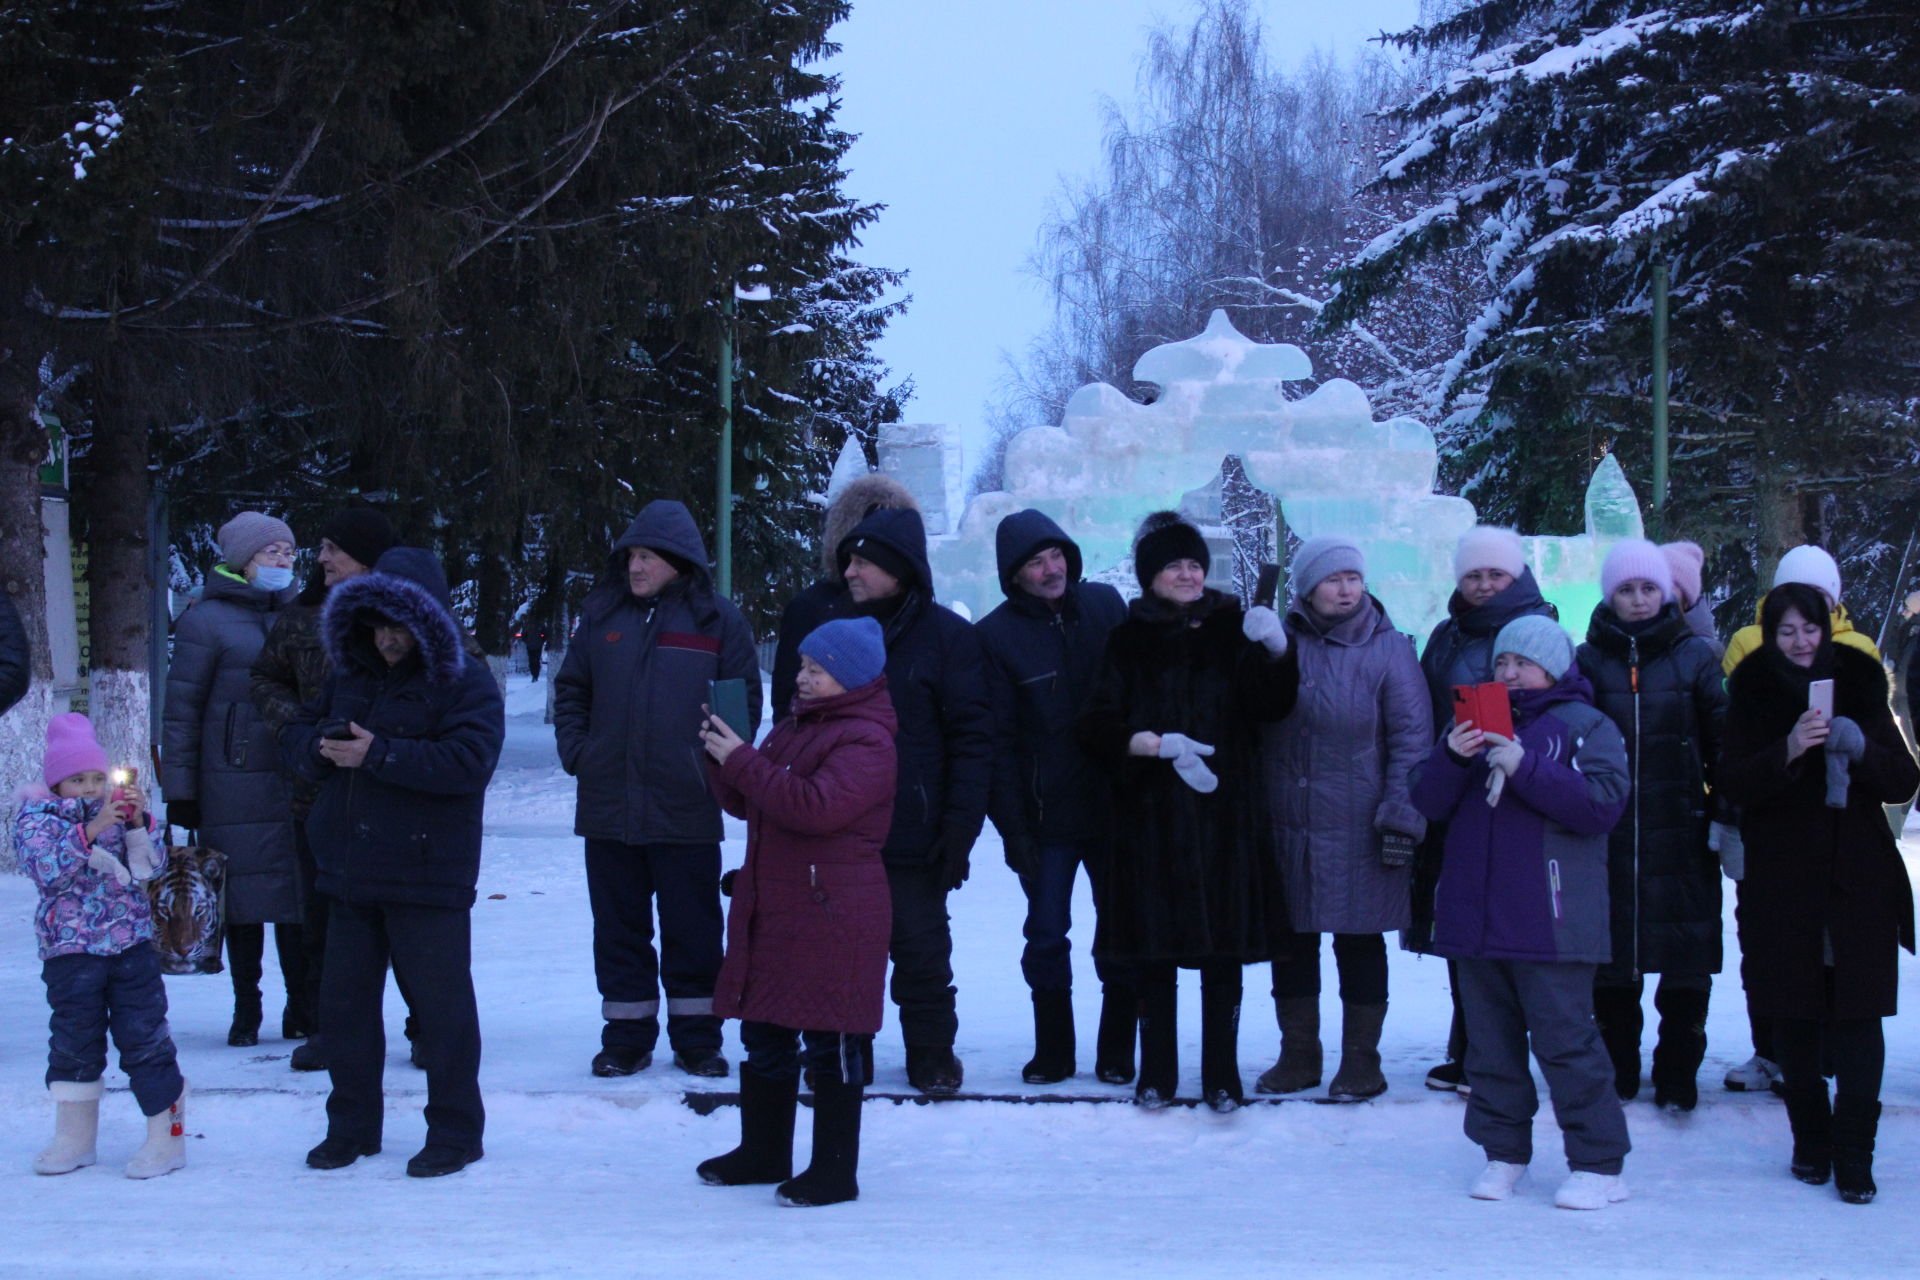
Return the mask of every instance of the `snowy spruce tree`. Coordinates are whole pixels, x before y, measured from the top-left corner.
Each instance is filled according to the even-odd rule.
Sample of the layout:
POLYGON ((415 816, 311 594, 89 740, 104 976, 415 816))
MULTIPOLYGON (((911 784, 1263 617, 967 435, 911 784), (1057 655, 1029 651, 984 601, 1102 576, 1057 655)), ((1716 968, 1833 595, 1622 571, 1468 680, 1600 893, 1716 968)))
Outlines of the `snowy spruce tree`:
POLYGON ((1406 136, 1383 160, 1376 187, 1430 193, 1416 213, 1376 239, 1335 274, 1339 292, 1321 319, 1329 327, 1392 312, 1403 284, 1437 254, 1472 245, 1495 292, 1444 369, 1448 477, 1490 517, 1548 530, 1572 523, 1586 475, 1603 451, 1616 451, 1648 498, 1652 264, 1670 269, 1674 477, 1666 531, 1719 549, 1709 575, 1734 590, 1721 622, 1739 622, 1782 549, 1817 536, 1840 552, 1857 612, 1878 615, 1917 511, 1920 424, 1912 372, 1920 353, 1920 9, 1893 0, 1487 0, 1394 38, 1408 49, 1464 49, 1467 58, 1398 111, 1406 136))

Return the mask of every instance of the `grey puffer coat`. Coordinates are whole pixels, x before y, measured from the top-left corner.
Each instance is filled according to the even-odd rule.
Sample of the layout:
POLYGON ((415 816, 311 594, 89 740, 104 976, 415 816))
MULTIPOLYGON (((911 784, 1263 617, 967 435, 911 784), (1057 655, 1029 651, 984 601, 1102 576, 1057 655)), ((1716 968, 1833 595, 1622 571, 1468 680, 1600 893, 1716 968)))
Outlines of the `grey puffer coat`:
POLYGON ((208 575, 201 599, 189 607, 176 622, 172 662, 168 670, 163 725, 162 784, 167 801, 197 800, 202 817, 199 841, 227 857, 226 918, 231 923, 292 923, 303 919, 289 789, 276 736, 255 708, 250 695, 251 666, 293 592, 268 593, 220 567, 208 575))
POLYGON ((1389 867, 1382 862, 1382 836, 1389 831, 1420 839, 1427 824, 1409 800, 1410 777, 1433 743, 1428 691, 1410 637, 1396 630, 1383 607, 1370 595, 1355 614, 1326 629, 1298 605, 1287 617, 1290 653, 1299 667, 1298 701, 1285 719, 1262 727, 1262 756, 1291 925, 1297 933, 1377 933, 1409 927, 1410 866, 1389 867))

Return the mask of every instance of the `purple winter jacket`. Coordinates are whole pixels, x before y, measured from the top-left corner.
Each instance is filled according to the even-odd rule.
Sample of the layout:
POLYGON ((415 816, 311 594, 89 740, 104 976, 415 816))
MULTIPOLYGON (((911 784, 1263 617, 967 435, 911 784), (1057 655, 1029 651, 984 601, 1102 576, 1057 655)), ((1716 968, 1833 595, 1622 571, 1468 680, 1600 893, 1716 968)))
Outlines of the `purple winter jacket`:
POLYGON ((794 713, 776 726, 758 749, 743 744, 707 773, 723 809, 748 823, 747 855, 735 882, 728 915, 727 948, 713 998, 715 1014, 803 1030, 871 1033, 880 1030, 891 923, 891 896, 881 851, 890 830, 896 789, 895 715, 885 677, 830 698, 794 702, 794 713))
POLYGON ((1449 823, 1435 902, 1434 953, 1457 958, 1606 963, 1611 954, 1606 838, 1624 813, 1631 792, 1625 745, 1617 727, 1592 705, 1592 688, 1574 666, 1552 688, 1513 694, 1515 734, 1525 753, 1496 807, 1486 804, 1488 767, 1485 753, 1465 763, 1451 753, 1443 736, 1415 772, 1411 800, 1429 820, 1449 823))

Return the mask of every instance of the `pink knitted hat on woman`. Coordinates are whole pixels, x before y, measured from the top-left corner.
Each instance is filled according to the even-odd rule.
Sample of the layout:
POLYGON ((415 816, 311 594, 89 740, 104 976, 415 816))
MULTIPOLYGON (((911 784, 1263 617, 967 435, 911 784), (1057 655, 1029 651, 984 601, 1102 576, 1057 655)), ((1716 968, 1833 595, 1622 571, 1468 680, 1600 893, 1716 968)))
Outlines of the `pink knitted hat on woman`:
POLYGON ((43 766, 43 779, 50 790, 61 782, 80 773, 97 770, 104 773, 110 768, 107 754, 98 742, 88 717, 80 713, 69 712, 52 717, 47 727, 47 748, 43 766))
POLYGON ((1659 588, 1664 602, 1675 598, 1672 570, 1667 559, 1658 546, 1646 539, 1623 539, 1612 548, 1603 563, 1601 581, 1603 599, 1609 599, 1624 582, 1644 579, 1659 588))

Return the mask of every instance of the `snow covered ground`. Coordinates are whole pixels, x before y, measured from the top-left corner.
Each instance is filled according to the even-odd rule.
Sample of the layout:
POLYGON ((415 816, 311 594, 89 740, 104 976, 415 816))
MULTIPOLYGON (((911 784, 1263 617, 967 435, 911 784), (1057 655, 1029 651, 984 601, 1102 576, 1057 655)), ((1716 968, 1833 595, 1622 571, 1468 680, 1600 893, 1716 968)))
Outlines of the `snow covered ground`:
MULTIPOLYGON (((1565 1171, 1550 1115, 1539 1121, 1535 1175, 1508 1204, 1474 1203, 1464 1193, 1481 1160, 1460 1133, 1461 1101, 1420 1086, 1447 1028, 1444 966, 1395 951, 1385 1050, 1391 1092, 1374 1103, 1341 1108, 1294 1100, 1219 1117, 1199 1108, 1144 1114, 1127 1105, 868 1102, 858 1203, 810 1212, 777 1208, 768 1189, 711 1189, 693 1178, 693 1165, 735 1143, 737 1112, 700 1116, 681 1101, 697 1084, 663 1063, 630 1080, 595 1080, 587 1072, 599 1025, 579 843, 571 836, 571 783, 559 773, 540 713, 544 689, 515 683, 507 753, 488 801, 488 846, 475 911, 475 965, 486 1050, 487 1158, 459 1176, 429 1182, 406 1178, 402 1166, 422 1140, 423 1078, 406 1064, 392 995, 386 1153, 339 1172, 315 1173, 301 1159, 323 1132, 326 1078, 288 1071, 289 1043, 268 1037, 254 1050, 225 1045, 231 991, 226 976, 169 979, 173 1032, 194 1091, 188 1169, 146 1185, 119 1176, 144 1131, 121 1072, 109 1070, 98 1166, 62 1178, 35 1177, 27 1166, 50 1132, 51 1106, 42 1087, 46 1014, 29 920, 32 888, 18 876, 0 879, 0 1275, 66 1276, 846 1276, 850 1275, 1095 1277, 1687 1275, 1848 1277, 1911 1274, 1920 1234, 1920 1023, 1892 1020, 1877 1204, 1859 1209, 1788 1177, 1786 1117, 1773 1099, 1721 1092, 1720 1074, 1749 1052, 1736 978, 1719 983, 1701 1108, 1683 1119, 1631 1104, 1630 1201, 1596 1214, 1554 1211, 1550 1195, 1565 1171)), ((1031 1044, 1028 1005, 1017 967, 1022 901, 988 829, 970 882, 954 899, 962 1054, 971 1090, 1013 1093, 1031 1044)), ((1277 1047, 1264 971, 1253 970, 1242 1024, 1242 1067, 1249 1086, 1277 1047)), ((1131 1095, 1090 1080, 1090 1041, 1099 995, 1081 953, 1082 1077, 1053 1092, 1131 1095)), ((902 1050, 891 1024, 876 1045, 880 1090, 905 1090, 902 1050)), ((1197 986, 1183 990, 1185 1085, 1197 1088, 1197 986)), ((1331 1050, 1339 1023, 1328 954, 1327 1036, 1331 1050)), ((1902 958, 1908 1008, 1920 1001, 1915 962, 1902 958)), ((268 1032, 278 1031, 277 975, 269 970, 268 1032)))

